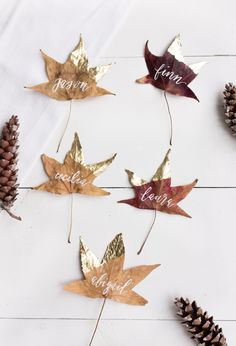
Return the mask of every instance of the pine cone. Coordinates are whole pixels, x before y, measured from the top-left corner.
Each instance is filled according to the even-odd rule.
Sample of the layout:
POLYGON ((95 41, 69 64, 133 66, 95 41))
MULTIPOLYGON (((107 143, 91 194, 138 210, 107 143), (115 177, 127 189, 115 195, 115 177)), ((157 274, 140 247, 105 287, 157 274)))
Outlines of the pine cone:
POLYGON ((225 119, 225 123, 231 128, 233 136, 234 135, 236 135, 236 86, 231 83, 229 83, 225 85, 225 89, 223 93, 224 95, 224 103, 225 119))
POLYGON ((20 217, 15 216, 10 210, 14 203, 17 198, 18 193, 17 174, 18 170, 16 168, 17 163, 18 147, 18 134, 19 122, 17 116, 12 116, 8 122, 4 126, 2 130, 2 134, 0 140, 0 207, 6 211, 7 211, 9 215, 15 218, 20 220, 20 217))
POLYGON ((195 340, 198 346, 228 346, 225 338, 223 335, 222 330, 219 326, 214 324, 213 317, 208 317, 208 313, 203 311, 200 307, 198 307, 195 301, 191 302, 187 299, 179 298, 175 298, 175 304, 177 308, 177 315, 183 319, 182 323, 186 326, 188 331, 192 334, 192 339, 195 340))

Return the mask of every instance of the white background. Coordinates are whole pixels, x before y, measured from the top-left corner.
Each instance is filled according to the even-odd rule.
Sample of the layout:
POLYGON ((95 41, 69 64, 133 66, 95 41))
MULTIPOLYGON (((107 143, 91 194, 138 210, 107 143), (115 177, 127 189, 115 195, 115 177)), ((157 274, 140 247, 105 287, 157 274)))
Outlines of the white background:
MULTIPOLYGON (((98 346, 139 346, 143 345, 180 346, 194 345, 175 317, 173 300, 177 295, 194 299, 214 317, 223 329, 229 345, 233 346, 236 340, 235 255, 236 147, 235 139, 223 123, 222 94, 225 82, 236 82, 236 38, 234 0, 223 1, 200 0, 188 2, 184 0, 166 2, 137 0, 114 38, 103 54, 100 63, 115 62, 100 84, 116 93, 116 97, 106 96, 72 104, 72 118, 59 154, 54 153, 65 122, 69 104, 63 103, 55 106, 63 119, 51 137, 44 152, 62 161, 72 142, 74 132, 78 131, 84 150, 86 162, 91 163, 105 159, 117 152, 118 156, 109 169, 96 180, 98 185, 110 187, 111 195, 106 198, 75 196, 74 207, 72 244, 68 245, 66 241, 69 226, 70 196, 63 197, 29 190, 22 192, 14 211, 23 217, 23 222, 13 221, 2 211, 0 225, 0 341, 5 346, 83 346, 88 344, 102 302, 64 292, 63 283, 82 277, 79 266, 79 235, 83 235, 84 239, 98 256, 102 256, 108 242, 119 232, 123 232, 126 246, 126 266, 157 263, 163 264, 137 287, 136 291, 148 299, 150 303, 144 307, 135 307, 108 301, 94 342, 98 346), (152 211, 144 211, 115 203, 120 199, 128 198, 132 195, 124 168, 129 168, 144 178, 149 179, 161 161, 168 146, 169 124, 163 93, 147 85, 134 84, 135 79, 146 74, 146 67, 143 58, 143 48, 145 41, 149 38, 151 51, 161 55, 175 35, 181 32, 184 54, 189 63, 205 60, 207 64, 191 86, 200 101, 168 95, 174 122, 174 147, 171 155, 173 184, 186 184, 199 177, 198 186, 180 205, 192 215, 192 219, 158 213, 157 223, 141 256, 137 256, 136 252, 153 218, 152 211)), ((36 157, 33 169, 24 182, 25 186, 37 185, 47 179, 39 157, 36 157)), ((46 77, 38 55, 33 68, 40 72, 33 80, 46 77)), ((64 53, 64 47, 53 47, 54 57, 64 53)), ((34 99, 44 102, 45 96, 34 93, 34 99)), ((75 7, 71 12, 71 17, 76 15, 75 7)), ((57 101, 49 100, 53 105, 57 101)))

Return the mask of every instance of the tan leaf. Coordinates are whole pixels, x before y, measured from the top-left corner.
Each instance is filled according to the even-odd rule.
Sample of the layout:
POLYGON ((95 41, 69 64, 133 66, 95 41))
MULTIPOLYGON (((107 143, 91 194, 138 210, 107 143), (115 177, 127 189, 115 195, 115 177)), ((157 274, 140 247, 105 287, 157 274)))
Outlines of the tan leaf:
POLYGON ((91 165, 86 165, 84 161, 82 148, 77 133, 75 133, 75 137, 71 149, 67 154, 63 164, 45 155, 42 155, 42 159, 45 170, 50 180, 34 188, 36 190, 41 190, 57 194, 68 194, 75 193, 100 196, 109 194, 110 193, 94 185, 93 184, 93 180, 111 164, 116 155, 105 161, 91 165))
POLYGON ((81 264, 85 279, 73 281, 65 285, 64 289, 70 292, 93 298, 108 298, 123 303, 134 305, 145 305, 148 301, 132 290, 136 285, 146 278, 153 270, 159 266, 159 264, 138 266, 125 270, 123 268, 125 256, 125 251, 122 234, 118 234, 108 246, 101 263, 98 266, 98 261, 96 257, 82 240, 80 246, 81 264))
POLYGON ((64 100, 81 99, 94 96, 100 96, 113 93, 96 85, 101 78, 109 69, 111 65, 104 65, 93 67, 89 67, 87 54, 84 45, 82 37, 80 37, 79 44, 70 54, 65 63, 60 63, 58 62, 41 51, 45 63, 45 67, 48 79, 48 82, 42 83, 28 88, 42 93, 57 100, 64 100))

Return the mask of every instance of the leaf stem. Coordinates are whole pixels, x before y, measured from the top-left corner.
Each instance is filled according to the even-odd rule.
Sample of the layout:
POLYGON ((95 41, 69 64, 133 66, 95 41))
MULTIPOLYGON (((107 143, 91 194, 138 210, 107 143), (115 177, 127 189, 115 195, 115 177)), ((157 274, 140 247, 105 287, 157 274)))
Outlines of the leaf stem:
POLYGON ((168 112, 169 116, 170 124, 170 139, 169 143, 171 147, 172 146, 173 134, 173 122, 170 108, 166 93, 166 91, 164 91, 164 96, 168 112))
POLYGON ((105 297, 101 308, 100 311, 99 316, 98 316, 94 331, 93 332, 92 336, 89 342, 89 346, 91 346, 97 330, 102 314, 103 311, 105 306, 106 300, 107 298, 105 297))
POLYGON ((71 192, 71 196, 70 211, 70 224, 68 236, 68 243, 71 243, 71 236, 73 225, 73 195, 71 192))
POLYGON ((155 223, 156 219, 156 215, 157 213, 155 209, 154 212, 154 217, 151 225, 145 238, 138 252, 137 251, 137 255, 140 255, 143 249, 148 238, 155 223))
POLYGON ((72 100, 70 100, 69 105, 69 112, 66 123, 65 127, 60 139, 57 147, 57 151, 56 152, 58 153, 63 139, 67 129, 69 122, 71 114, 72 102, 72 100))

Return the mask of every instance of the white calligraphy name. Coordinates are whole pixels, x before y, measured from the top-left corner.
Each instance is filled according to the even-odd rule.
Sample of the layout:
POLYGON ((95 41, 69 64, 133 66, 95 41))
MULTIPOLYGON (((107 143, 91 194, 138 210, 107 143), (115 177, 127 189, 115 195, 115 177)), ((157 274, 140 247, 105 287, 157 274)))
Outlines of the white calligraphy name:
POLYGON ((84 186, 88 183, 86 179, 80 177, 80 171, 77 171, 77 172, 70 176, 70 175, 60 173, 56 173, 55 178, 57 180, 61 180, 61 181, 84 186))
POLYGON ((105 296, 106 295, 111 291, 109 290, 119 292, 117 293, 122 294, 127 287, 132 283, 132 279, 127 280, 125 283, 120 284, 116 282, 113 282, 109 281, 109 278, 107 272, 99 277, 95 276, 92 277, 91 282, 93 286, 97 288, 101 287, 104 288, 102 292, 105 296))
POLYGON ((162 206, 166 205, 169 208, 175 205, 176 204, 172 203, 172 198, 168 198, 167 194, 154 195, 156 194, 152 193, 152 187, 149 187, 141 196, 141 201, 147 201, 145 200, 155 201, 162 206))
POLYGON ((66 89, 66 90, 79 88, 82 92, 84 92, 89 89, 88 83, 83 81, 79 81, 67 80, 61 78, 57 78, 54 82, 54 84, 52 88, 52 90, 54 93, 59 89, 66 89))
POLYGON ((154 76, 154 80, 156 80, 161 76, 166 77, 170 80, 174 81, 177 85, 180 84, 186 84, 186 82, 181 81, 183 77, 177 74, 176 75, 173 71, 167 70, 170 69, 170 66, 165 65, 167 64, 163 64, 157 69, 156 67, 155 70, 156 71, 154 76))

